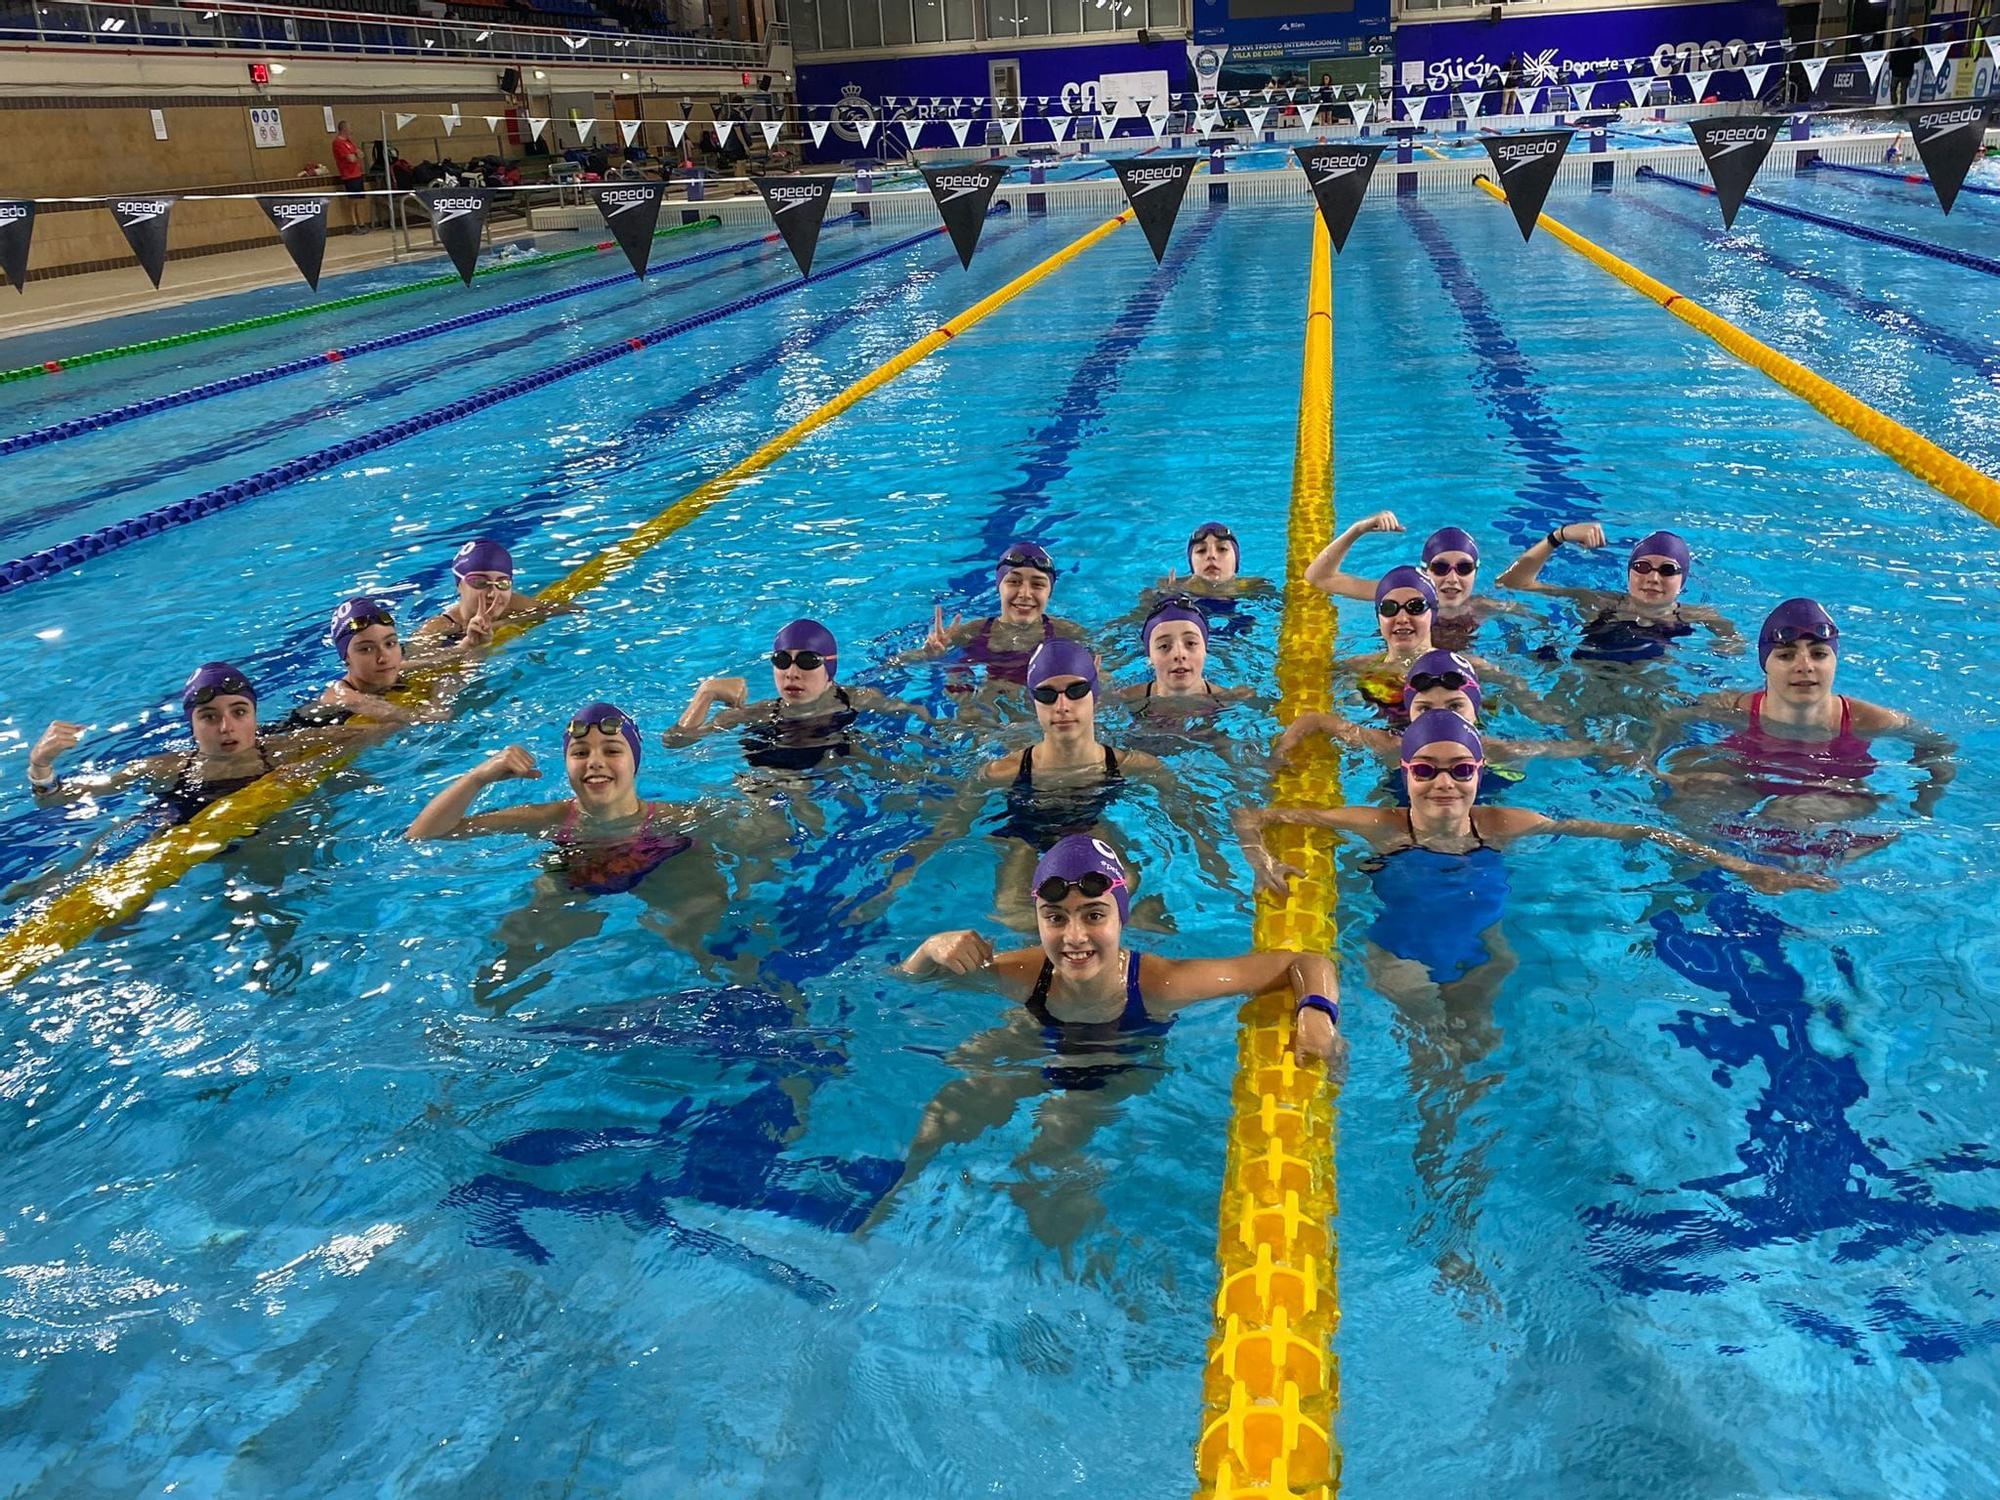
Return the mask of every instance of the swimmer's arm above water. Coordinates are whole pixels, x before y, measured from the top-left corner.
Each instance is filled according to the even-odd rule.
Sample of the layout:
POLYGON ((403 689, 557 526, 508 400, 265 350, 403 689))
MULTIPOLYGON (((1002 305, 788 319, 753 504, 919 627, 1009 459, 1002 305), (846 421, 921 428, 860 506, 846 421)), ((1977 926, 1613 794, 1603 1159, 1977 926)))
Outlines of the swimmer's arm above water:
POLYGON ((1402 813, 1366 807, 1314 808, 1281 807, 1263 808, 1244 808, 1234 809, 1230 818, 1244 853, 1252 869, 1256 889, 1283 897, 1290 894, 1290 879, 1304 875, 1301 869, 1282 863, 1263 844, 1262 829, 1273 824, 1326 828, 1371 839, 1403 829, 1402 813))
POLYGON ((1393 512, 1384 510, 1352 523, 1312 560, 1304 575, 1306 582, 1333 596, 1369 600, 1373 600, 1378 580, 1348 573, 1344 569, 1345 560, 1352 547, 1360 537, 1373 533, 1401 533, 1405 529, 1393 512))
POLYGON ((1663 828, 1594 820, 1552 819, 1520 809, 1485 808, 1482 821, 1493 837, 1510 838, 1535 835, 1567 835, 1609 839, 1628 844, 1649 841, 1683 855, 1734 873, 1762 892, 1770 895, 1794 889, 1835 890, 1838 884, 1827 876, 1787 871, 1748 861, 1663 828))
POLYGON ((139 781, 163 781, 172 777, 184 758, 173 754, 146 757, 129 763, 112 772, 80 778, 59 779, 53 766, 56 759, 77 746, 86 726, 68 721, 53 721, 31 750, 27 768, 27 780, 38 802, 47 805, 72 802, 96 793, 117 790, 139 781))
POLYGON ((418 840, 497 833, 535 834, 550 831, 559 824, 565 804, 530 804, 468 817, 469 808, 483 790, 506 780, 539 780, 542 774, 526 748, 511 745, 453 781, 427 804, 405 832, 405 839, 418 840))
POLYGON ((1361 726, 1333 713, 1309 712, 1299 716, 1273 743, 1272 755, 1279 760, 1288 760, 1311 736, 1322 735, 1349 746, 1392 758, 1399 756, 1398 738, 1389 732, 1361 726))
POLYGON ((1309 997, 1324 999, 1337 1009, 1340 995, 1337 969, 1326 956, 1286 950, 1259 950, 1224 959, 1175 961, 1149 954, 1141 958, 1140 983, 1149 1013, 1171 1014, 1199 1001, 1238 995, 1259 995, 1287 983, 1295 1004, 1295 1046, 1300 1059, 1320 1057, 1335 1065, 1344 1064, 1347 1047, 1334 1019, 1323 1010, 1304 1005, 1309 997))
POLYGON ((1606 544, 1601 525, 1588 522, 1569 522, 1554 528, 1542 539, 1534 543, 1503 571, 1497 580, 1497 586, 1518 591, 1566 597, 1595 606, 1615 604, 1620 596, 1602 590, 1566 587, 1541 582, 1539 575, 1561 542, 1593 549, 1606 544))
POLYGON ((907 662, 932 658, 970 642, 978 636, 983 624, 981 620, 966 622, 961 615, 955 615, 947 625, 941 604, 935 608, 933 622, 922 646, 898 653, 887 660, 883 665, 893 667, 907 662))
POLYGON ((974 985, 1022 995, 1028 994, 1044 953, 1039 947, 998 953, 978 932, 969 929, 937 933, 926 939, 899 967, 901 972, 913 978, 950 977, 974 985))
POLYGON ((735 726, 749 720, 747 679, 740 676, 714 676, 703 680, 674 726, 662 734, 662 743, 671 748, 686 745, 711 731, 735 726), (711 722, 708 715, 717 703, 726 705, 725 711, 711 722))

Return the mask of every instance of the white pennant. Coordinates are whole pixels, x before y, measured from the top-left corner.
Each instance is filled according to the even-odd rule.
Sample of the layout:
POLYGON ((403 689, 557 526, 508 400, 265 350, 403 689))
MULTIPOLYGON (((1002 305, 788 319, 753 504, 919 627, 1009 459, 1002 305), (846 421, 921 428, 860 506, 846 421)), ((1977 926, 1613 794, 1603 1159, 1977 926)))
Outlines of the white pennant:
POLYGON ((572 123, 577 133, 579 146, 587 146, 597 121, 595 117, 573 119, 572 123))
POLYGON ((1885 50, 1875 50, 1861 53, 1861 59, 1867 72, 1871 86, 1877 84, 1887 55, 1885 50))
POLYGON ((1458 95, 1465 117, 1469 119, 1477 118, 1484 97, 1483 93, 1476 92, 1458 95))
POLYGON ((736 123, 734 120, 718 119, 714 123, 719 145, 726 147, 729 141, 736 123))
POLYGON ((1296 103, 1298 91, 1297 87, 1287 87, 1284 92, 1288 102, 1296 103))
POLYGON ((1054 140, 1059 142, 1066 139, 1071 123, 1070 117, 1066 115, 1049 115, 1046 121, 1052 133, 1054 140))
POLYGON ((1370 113, 1370 105, 1366 100, 1348 103, 1348 107, 1354 124, 1359 125, 1366 122, 1370 113))
POLYGON ((1539 106, 1542 92, 1538 89, 1523 89, 1517 95, 1517 106, 1521 114, 1525 116, 1534 113, 1539 106))
POLYGON ((1019 117, 1009 116, 1000 117, 998 122, 1004 142, 1011 145, 1014 141, 1020 125, 1019 117))
POLYGON ((1220 112, 1212 111, 1202 111, 1197 113, 1195 122, 1197 135, 1204 136, 1216 130, 1220 112))
POLYGON ((899 122, 910 148, 916 149, 924 122, 918 118, 910 117, 899 122))
POLYGON ((1649 98, 1654 80, 1651 76, 1634 76, 1627 80, 1631 92, 1633 103, 1637 105, 1644 105, 1649 98))
POLYGON ((1302 128, 1309 130, 1314 129, 1320 107, 1316 104, 1306 104, 1298 106, 1298 113, 1302 128))
POLYGON ((1570 89, 1579 110, 1589 110, 1594 93, 1595 85, 1591 83, 1572 83, 1570 89))
POLYGON ((784 121, 761 121, 759 126, 763 134, 767 151, 775 147, 783 126, 784 121))
POLYGON ((1753 101, 1761 94, 1765 81, 1771 70, 1771 65, 1754 65, 1742 70, 1753 101))
POLYGON ((1992 59, 1996 66, 2000 66, 2000 35, 1996 35, 1986 39, 1986 44, 1992 59))
POLYGON ((1170 117, 1166 111, 1146 114, 1146 118, 1151 134, 1157 138, 1162 134, 1170 117))
MULTIPOLYGON (((689 122, 684 120, 670 120, 666 122, 672 145, 677 149, 682 146, 689 122)), ((822 122, 821 134, 824 134, 824 122, 822 122)))
POLYGON ((457 125, 461 123, 461 117, 455 113, 448 115, 439 115, 440 122, 447 137, 452 135, 457 125))
POLYGON ((1692 94, 1692 102, 1700 103, 1707 94, 1707 86, 1713 75, 1713 70, 1691 72, 1687 74, 1692 94))
POLYGON ((1934 76, 1942 72, 1950 53, 1952 44, 1949 42, 1925 44, 1924 49, 1934 76))
POLYGON ((642 120, 621 120, 617 122, 625 145, 629 150, 643 125, 642 120))
POLYGON ((962 118, 953 118, 947 122, 953 134, 956 144, 961 147, 965 145, 970 124, 969 120, 962 118))
POLYGON ((1428 99, 1423 97, 1413 98, 1405 97, 1402 102, 1407 119, 1412 121, 1419 120, 1427 107, 1428 99))
POLYGON ((1806 74, 1810 88, 1816 90, 1830 60, 1823 57, 1802 61, 1801 65, 1806 74))
POLYGON ((816 147, 823 146, 827 132, 831 124, 830 120, 808 120, 806 123, 816 147))
POLYGON ((531 142, 539 142, 543 131, 550 121, 547 117, 536 117, 528 116, 527 121, 530 131, 531 142))
POLYGON ((409 123, 416 118, 415 114, 396 113, 395 117, 396 127, 399 131, 407 127, 409 123))
POLYGON ((1262 132, 1270 112, 1270 106, 1263 106, 1245 110, 1252 130, 1256 132, 1262 132))
POLYGON ((497 127, 501 120, 506 117, 500 116, 483 116, 489 132, 497 133, 497 127))
POLYGON ((861 119, 854 122, 861 146, 865 149, 869 146, 878 122, 872 119, 861 119))

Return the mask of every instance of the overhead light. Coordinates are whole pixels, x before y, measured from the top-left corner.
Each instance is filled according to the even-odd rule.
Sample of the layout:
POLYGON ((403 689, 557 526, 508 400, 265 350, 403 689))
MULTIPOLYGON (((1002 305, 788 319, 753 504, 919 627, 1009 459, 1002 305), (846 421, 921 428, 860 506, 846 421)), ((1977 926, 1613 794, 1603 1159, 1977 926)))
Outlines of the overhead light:
POLYGON ((284 74, 286 71, 286 66, 280 63, 273 63, 269 65, 271 73, 275 76, 284 74))
POLYGON ((488 40, 491 34, 489 30, 482 30, 475 38, 475 43, 482 43, 488 40))
POLYGON ((428 49, 435 47, 435 39, 429 38, 425 38, 423 42, 424 47, 428 49))
POLYGON ((204 20, 212 20, 216 18, 218 12, 211 10, 203 11, 201 18, 204 20))
POLYGON ((126 20, 122 18, 113 17, 104 19, 100 26, 100 32, 121 32, 127 24, 126 20))
POLYGON ((536 80, 542 80, 546 78, 546 74, 543 70, 535 69, 533 75, 536 80))
POLYGON ((621 72, 621 81, 630 81, 632 77, 631 72, 621 72))

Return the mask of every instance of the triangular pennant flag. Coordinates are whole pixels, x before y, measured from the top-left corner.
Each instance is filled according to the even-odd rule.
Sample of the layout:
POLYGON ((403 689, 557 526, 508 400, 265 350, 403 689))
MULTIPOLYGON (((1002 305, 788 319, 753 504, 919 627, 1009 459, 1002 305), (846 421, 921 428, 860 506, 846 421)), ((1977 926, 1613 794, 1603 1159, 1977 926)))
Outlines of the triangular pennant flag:
POLYGON ((1861 52, 1860 57, 1866 71, 1871 87, 1877 85, 1887 54, 1884 49, 1861 52))
POLYGON ((156 289, 159 287, 167 251, 168 221, 175 199, 166 197, 113 199, 108 204, 128 244, 156 289))
POLYGON ((1357 125, 1365 123, 1369 117, 1371 106, 1367 101, 1356 101, 1348 103, 1347 107, 1350 112, 1353 123, 1357 125))
POLYGON ((1163 133, 1170 117, 1169 113, 1163 111, 1150 113, 1146 117, 1150 133, 1157 138, 1163 133))
POLYGON ((281 197, 273 196, 257 199, 304 279, 315 292, 318 288, 328 230, 327 212, 329 200, 324 196, 281 197))
POLYGON ((1297 148, 1297 155, 1308 176, 1312 191, 1337 253, 1342 250, 1383 149, 1382 145, 1340 145, 1297 148))
POLYGON ((1569 86, 1578 110, 1589 110, 1596 85, 1589 83, 1574 83, 1569 86))
POLYGON ((969 268, 994 193, 1007 171, 1006 165, 995 162, 921 169, 963 267, 969 268))
POLYGON ((1975 101, 1959 101, 1920 109, 1908 117, 1916 148, 1944 211, 1949 214, 1971 164, 1982 146, 1989 106, 1975 101))
POLYGON ((31 239, 38 206, 31 200, 0 200, 0 270, 18 292, 24 291, 31 239))
POLYGON ((1320 107, 1316 104, 1305 104, 1298 107, 1298 115, 1303 129, 1312 130, 1315 126, 1320 107))
POLYGON ((1530 88, 1518 91, 1516 96, 1517 108, 1523 116, 1535 113, 1541 100, 1541 93, 1539 89, 1530 88))
POLYGON ((807 126, 816 147, 820 147, 824 145, 825 138, 831 124, 830 120, 807 120, 807 126))
POLYGON ((834 178, 827 175, 812 176, 758 177, 752 179, 763 198, 803 275, 809 276, 817 241, 834 185, 834 178))
POLYGON ((1122 109, 1123 102, 1120 97, 1100 98, 1097 108, 1099 114, 1106 122, 1115 122, 1120 116, 1122 109))
POLYGON ((1158 264, 1161 260, 1198 159, 1192 156, 1163 158, 1147 156, 1116 159, 1113 164, 1125 194, 1158 264))
POLYGON ((597 122, 595 117, 589 118, 573 118, 571 122, 576 133, 579 147, 588 145, 597 122))
POLYGON ((1692 102, 1699 103, 1706 98, 1709 82, 1713 76, 1713 70, 1691 71, 1686 75, 1691 88, 1692 102))
POLYGON ((1066 140, 1072 119, 1066 115, 1056 114, 1048 116, 1046 122, 1051 132, 1054 140, 1059 142, 1066 140))
POLYGON ((1483 99, 1485 94, 1478 92, 1472 93, 1463 93, 1458 96, 1464 116, 1468 119, 1473 119, 1478 117, 1483 99))
POLYGON ((1743 75, 1753 101, 1761 95, 1765 81, 1772 69, 1770 64, 1749 66, 1743 69, 1743 75))
POLYGON ((471 285, 480 246, 485 216, 492 193, 486 188, 427 188, 416 190, 415 195, 428 212, 434 233, 466 284, 471 285))
POLYGON ((1563 130, 1485 137, 1484 143, 1525 241, 1530 237, 1574 132, 1563 130))
POLYGON ((461 121, 461 117, 456 114, 451 114, 439 116, 445 134, 448 138, 452 135, 456 127, 461 121))
POLYGON ((1414 121, 1420 119, 1427 107, 1428 100, 1424 97, 1406 97, 1401 101, 1407 120, 1414 121))
POLYGON ((1723 116, 1689 122, 1713 183, 1726 228, 1730 228, 1758 170, 1766 159, 1785 119, 1778 116, 1723 116))
POLYGON ((489 116, 483 117, 489 132, 497 133, 498 125, 505 116, 489 116))
POLYGON ((951 118, 947 123, 954 137, 956 145, 963 147, 966 143, 968 131, 971 123, 967 118, 951 118))
POLYGON ((616 122, 624 145, 629 152, 644 122, 636 119, 621 119, 616 122))
POLYGON ((1627 80, 1633 104, 1637 106, 1646 104, 1650 96, 1654 79, 1649 75, 1635 75, 1627 80))
POLYGON ((1830 60, 1825 58, 1803 59, 1800 64, 1807 77, 1809 89, 1816 91, 1830 60))
POLYGON ((780 120, 758 121, 767 151, 775 147, 779 136, 782 131, 784 122, 780 120))
POLYGON ((1296 103, 1299 90, 1295 87, 1288 87, 1283 91, 1288 102, 1296 103))
POLYGON ((1019 129, 1020 123, 1018 117, 1010 116, 1004 116, 997 120, 1004 142, 1010 145, 1014 142, 1019 129))
POLYGON ((870 119, 861 119, 854 122, 860 145, 865 149, 869 146, 877 126, 877 121, 870 119))
POLYGON ((548 118, 528 116, 527 121, 529 128, 531 142, 539 142, 543 131, 549 122, 548 118))
POLYGON ((401 131, 418 117, 413 113, 396 113, 394 117, 396 130, 401 131))
POLYGON ((1942 72, 1951 51, 1952 43, 1948 41, 1939 43, 1925 44, 1924 49, 1931 71, 1934 77, 1942 72))
POLYGON ((1245 112, 1252 131, 1262 133, 1270 111, 1269 106, 1261 106, 1248 109, 1245 112))
POLYGON ((643 277, 646 273, 665 190, 665 182, 594 184, 590 190, 607 227, 632 266, 635 275, 643 277))
POLYGON ((916 117, 906 118, 899 122, 910 148, 916 149, 924 122, 916 117))
POLYGON ((1986 44, 1991 58, 1996 66, 2000 66, 2000 33, 1986 38, 1986 44))
POLYGON ((714 123, 719 145, 727 147, 736 122, 728 119, 717 119, 714 123))

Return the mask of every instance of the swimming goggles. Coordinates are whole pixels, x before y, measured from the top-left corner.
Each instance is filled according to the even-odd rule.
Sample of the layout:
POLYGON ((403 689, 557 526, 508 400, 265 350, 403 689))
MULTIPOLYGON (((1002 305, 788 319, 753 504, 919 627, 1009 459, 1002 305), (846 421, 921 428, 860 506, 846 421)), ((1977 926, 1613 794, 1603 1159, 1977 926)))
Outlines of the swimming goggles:
POLYGON ((243 696, 255 700, 255 694, 248 680, 238 674, 204 686, 187 699, 185 707, 189 712, 210 702, 218 696, 243 696))
POLYGON ((1047 705, 1052 705, 1062 698, 1078 701, 1090 696, 1094 690, 1091 683, 1084 679, 1079 679, 1059 689, 1052 686, 1039 686, 1032 689, 1032 696, 1037 702, 1047 705))
POLYGON ((771 665, 780 671, 789 669, 795 665, 802 671, 810 672, 821 668, 825 663, 825 658, 819 653, 808 650, 789 651, 776 649, 770 656, 771 665))
POLYGON ((1795 645, 1805 641, 1837 648, 1839 631, 1828 623, 1828 633, 1792 626, 1781 626, 1766 632, 1764 641, 1774 647, 1795 645))
POLYGON ((1419 616, 1428 612, 1431 606, 1428 600, 1420 596, 1406 601, 1383 600, 1377 604, 1377 614, 1385 620, 1392 619, 1400 612, 1406 612, 1412 616, 1419 616))
POLYGON ((1636 560, 1629 565, 1630 571, 1643 575, 1651 575, 1656 573, 1663 578, 1672 578, 1680 575, 1683 571, 1679 564, 1669 561, 1656 564, 1643 560, 1636 560))
POLYGON ((1102 897, 1114 888, 1122 888, 1127 883, 1121 878, 1116 879, 1100 871, 1088 871, 1073 881, 1057 876, 1050 876, 1038 885, 1035 893, 1040 901, 1050 904, 1059 904, 1073 891, 1091 899, 1102 897))
POLYGON ((595 729, 608 738, 620 738, 629 727, 636 735, 636 726, 622 714, 614 714, 588 721, 572 720, 567 727, 568 738, 575 742, 586 741, 590 731, 595 729))
POLYGON ((1003 570, 1030 568, 1043 572, 1053 579, 1058 572, 1049 554, 1039 547, 1017 547, 1009 550, 1000 560, 998 567, 1003 570))
POLYGON ((1200 607, 1194 597, 1189 594, 1182 592, 1161 599, 1151 607, 1145 619, 1149 624, 1153 619, 1171 609, 1199 612, 1200 607))
POLYGON ((1483 763, 1476 760, 1458 761, 1445 768, 1429 762, 1402 761, 1403 769, 1417 782, 1430 782, 1441 774, 1448 774, 1454 781, 1465 782, 1472 780, 1478 775, 1483 763))
POLYGON ((358 634, 361 630, 377 626, 387 626, 393 629, 396 623, 392 615, 382 609, 354 613, 341 622, 338 629, 343 634, 358 634))
POLYGON ((1224 524, 1212 522, 1199 526, 1190 537, 1188 544, 1190 548, 1202 540, 1213 537, 1226 542, 1233 548, 1241 548, 1235 535, 1224 524))
POLYGON ((1407 679, 1407 686, 1415 694, 1437 689, 1457 691, 1470 686, 1477 687, 1476 679, 1467 674, 1456 671, 1448 671, 1440 673, 1414 673, 1407 679))
POLYGON ((1434 559, 1427 565, 1429 570, 1435 577, 1442 578, 1455 574, 1461 577, 1469 577, 1477 571, 1478 564, 1473 561, 1446 562, 1440 559, 1434 559))

